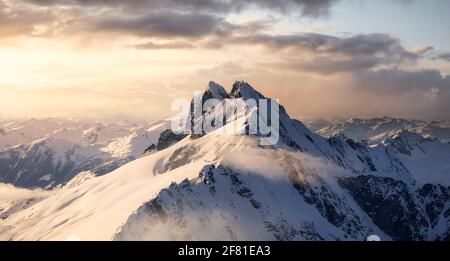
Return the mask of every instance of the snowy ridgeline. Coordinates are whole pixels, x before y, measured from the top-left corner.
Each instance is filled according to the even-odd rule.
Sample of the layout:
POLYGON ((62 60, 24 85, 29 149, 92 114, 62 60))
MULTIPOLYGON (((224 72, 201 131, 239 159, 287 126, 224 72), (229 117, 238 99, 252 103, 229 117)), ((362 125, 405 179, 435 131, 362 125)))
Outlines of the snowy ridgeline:
POLYGON ((68 120, 47 119, 18 121, 11 120, 0 122, 3 127, 0 136, 0 182, 13 184, 20 187, 33 188, 52 188, 67 183, 80 172, 89 171, 97 175, 103 175, 129 162, 153 151, 150 147, 165 143, 172 142, 168 140, 160 140, 162 134, 168 131, 171 121, 165 120, 151 124, 135 122, 104 123, 96 122, 91 123, 68 120))
MULTIPOLYGON (((410 130, 401 129, 369 146, 366 142, 357 142, 336 132, 327 139, 311 131, 302 123, 289 117, 281 105, 279 142, 273 146, 260 146, 258 136, 234 135, 219 131, 195 136, 179 136, 167 131, 167 121, 142 128, 150 139, 127 139, 134 133, 85 146, 94 151, 78 153, 95 157, 105 154, 106 159, 126 158, 133 153, 123 151, 136 151, 134 158, 117 165, 124 165, 102 176, 95 172, 97 166, 78 169, 82 173, 64 180, 53 190, 35 190, 19 189, 8 185, 0 188, 0 239, 7 240, 93 239, 108 240, 199 240, 212 239, 235 240, 364 240, 371 235, 377 235, 383 240, 450 240, 450 144, 434 138, 425 138, 410 130), (121 144, 136 144, 129 147, 121 144)), ((222 100, 264 97, 245 82, 236 82, 229 94, 218 84, 211 83, 204 95, 222 100)), ((238 115, 233 123, 245 129, 248 115, 238 115)), ((46 174, 38 177, 43 182, 54 178, 46 174)), ((36 174, 27 172, 28 180, 36 174)), ((86 149, 77 142, 78 150, 86 149)))
POLYGON ((358 119, 342 120, 338 119, 334 120, 318 119, 305 121, 306 125, 314 131, 326 137, 330 137, 338 134, 342 134, 357 141, 364 141, 371 145, 376 145, 402 131, 406 131, 419 134, 426 138, 435 138, 445 143, 450 142, 450 120, 433 121, 413 120, 400 119, 387 117, 382 118, 364 119, 358 119))

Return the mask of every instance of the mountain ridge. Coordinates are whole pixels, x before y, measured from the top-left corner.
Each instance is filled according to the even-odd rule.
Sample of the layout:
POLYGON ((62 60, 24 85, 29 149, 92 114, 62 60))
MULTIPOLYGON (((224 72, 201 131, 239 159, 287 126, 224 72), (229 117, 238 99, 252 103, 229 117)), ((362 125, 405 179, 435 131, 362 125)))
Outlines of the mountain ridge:
MULTIPOLYGON (((245 131, 252 113, 232 114, 224 120, 225 125, 212 132, 193 137, 186 136, 178 140, 170 140, 169 145, 130 162, 103 176, 83 178, 53 191, 43 200, 10 215, 0 222, 0 239, 63 239, 76 237, 82 240, 141 240, 309 240, 365 240, 372 234, 380 236, 382 240, 450 240, 450 186, 445 158, 450 154, 447 145, 431 139, 407 139, 409 156, 396 142, 404 142, 403 137, 410 137, 409 133, 403 132, 385 145, 371 146, 340 135, 325 138, 311 131, 301 122, 291 118, 280 104, 280 139, 275 145, 260 145, 260 135, 249 135, 245 131), (427 175, 427 166, 431 166, 436 156, 441 154, 440 169, 434 168, 434 176, 427 175), (223 131, 236 125, 238 132, 223 131)), ((246 82, 237 82, 227 98, 216 84, 209 86, 201 96, 220 97, 222 103, 246 98, 264 97, 246 82)), ((222 109, 217 106, 202 112, 201 119, 217 113, 222 109)))

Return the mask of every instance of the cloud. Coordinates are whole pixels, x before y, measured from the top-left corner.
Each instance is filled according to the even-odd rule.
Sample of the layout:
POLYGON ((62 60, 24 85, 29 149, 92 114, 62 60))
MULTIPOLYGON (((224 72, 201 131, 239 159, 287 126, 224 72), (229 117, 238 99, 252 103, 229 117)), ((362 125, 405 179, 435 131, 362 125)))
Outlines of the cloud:
MULTIPOLYGON (((127 42, 126 46, 138 49, 167 49, 216 48, 244 45, 264 47, 268 54, 276 53, 279 61, 271 64, 283 69, 312 72, 325 75, 390 66, 395 66, 410 62, 414 62, 426 52, 429 47, 407 50, 398 39, 386 34, 361 34, 343 37, 312 33, 278 35, 269 33, 276 19, 262 19, 232 24, 222 13, 235 12, 249 6, 277 9, 281 12, 291 12, 296 8, 316 15, 330 9, 337 1, 283 1, 279 0, 269 1, 188 1, 171 0, 163 1, 116 1, 94 0, 90 1, 74 0, 57 1, 51 0, 30 0, 26 2, 43 8, 27 8, 26 4, 8 4, 7 8, 0 8, 4 14, 6 9, 12 15, 3 15, 0 19, 7 20, 0 25, 0 34, 7 35, 22 34, 37 35, 37 28, 44 28, 45 33, 66 38, 79 34, 109 33, 118 38, 125 36, 133 36, 134 42, 127 42), (31 10, 38 10, 40 15, 33 14, 31 10), (2 29, 1 25, 5 26, 10 30, 2 29)), ((0 1, 6 7, 6 2, 0 1)))
POLYGON ((118 17, 102 19, 96 22, 94 29, 96 31, 104 31, 119 32, 147 37, 198 37, 211 34, 226 34, 232 27, 231 23, 226 22, 223 18, 208 14, 190 13, 183 13, 172 11, 165 11, 163 12, 154 12, 146 16, 134 17, 118 17))
POLYGON ((0 37, 19 36, 17 35, 61 37, 65 39, 79 35, 86 39, 94 39, 93 34, 99 34, 103 37, 125 38, 127 42, 126 46, 138 49, 164 49, 215 48, 240 45, 260 45, 273 52, 279 52, 283 61, 279 63, 284 68, 307 71, 322 74, 330 74, 413 62, 428 50, 418 48, 411 50, 406 50, 397 39, 385 34, 363 34, 346 37, 339 37, 321 34, 307 34, 273 35, 268 33, 277 21, 273 19, 257 20, 246 22, 230 22, 227 15, 248 10, 263 9, 280 12, 285 14, 318 18, 328 15, 339 0, 217 0, 88 0, 20 0, 13 2, 0 0, 0 37), (134 44, 129 42, 129 36, 133 37, 134 44), (7 15, 4 10, 9 10, 7 15))
POLYGON ((250 8, 261 8, 280 11, 285 13, 294 11, 299 13, 304 16, 317 17, 328 15, 330 10, 339 0, 250 0, 129 0, 127 1, 119 0, 33 0, 26 0, 26 2, 36 5, 43 6, 71 6, 94 7, 120 8, 144 13, 150 10, 160 9, 184 11, 195 11, 217 13, 225 13, 238 12, 250 8))
POLYGON ((99 7, 108 8, 125 9, 130 12, 133 11, 146 11, 160 9, 170 10, 199 11, 224 12, 230 12, 238 8, 240 5, 238 1, 207 0, 128 0, 126 1, 120 0, 46 0, 28 0, 24 1, 34 5, 47 7, 62 6, 99 7))
POLYGON ((359 85, 363 88, 370 89, 374 92, 379 92, 385 94, 401 94, 416 91, 429 93, 434 89, 442 93, 450 92, 450 75, 443 76, 440 71, 430 69, 426 70, 410 71, 395 69, 383 69, 385 70, 371 71, 364 71, 354 75, 357 85, 359 85))
POLYGON ((269 97, 278 97, 280 101, 294 117, 305 118, 340 117, 344 118, 357 117, 361 118, 389 116, 394 117, 431 120, 440 119, 450 119, 450 75, 443 75, 439 70, 420 70, 383 69, 379 70, 359 70, 345 75, 339 74, 330 75, 326 77, 315 77, 311 74, 303 73, 288 74, 281 72, 274 76, 267 77, 262 73, 250 80, 256 87, 261 86, 261 91, 269 97))
POLYGON ((132 45, 128 46, 130 47, 138 49, 147 49, 151 50, 166 49, 188 49, 195 48, 195 45, 192 44, 188 42, 183 41, 163 43, 157 43, 149 41, 144 43, 132 45))
POLYGON ((127 34, 139 33, 143 35, 146 31, 151 34, 155 33, 159 35, 179 37, 203 35, 209 33, 221 32, 232 24, 226 22, 226 15, 243 12, 247 10, 262 9, 290 14, 300 13, 302 16, 318 18, 327 15, 332 7, 338 0, 317 0, 313 1, 307 0, 130 0, 126 1, 118 0, 22 0, 12 1, 0 0, 0 17, 3 34, 8 36, 29 35, 35 31, 36 24, 51 27, 60 34, 65 30, 69 30, 71 34, 76 31, 83 33, 87 31, 93 32, 105 30, 116 31, 127 34), (42 20, 41 14, 46 14, 46 20, 42 20), (75 14, 70 11, 77 11, 75 14))
POLYGON ((34 198, 35 199, 40 197, 44 197, 50 193, 48 191, 44 191, 40 189, 33 189, 35 190, 29 189, 19 188, 9 184, 1 183, 0 184, 0 199, 3 201, 16 201, 26 199, 30 199, 34 198))
POLYGON ((384 55, 390 55, 401 56, 405 58, 416 58, 415 54, 407 51, 401 44, 399 40, 387 34, 361 34, 348 37, 339 37, 321 34, 307 33, 308 34, 285 35, 258 35, 247 38, 244 38, 244 41, 261 44, 265 45, 274 49, 281 49, 292 48, 298 51, 305 50, 312 51, 316 53, 327 54, 339 54, 351 56, 384 55))
POLYGON ((408 71, 396 69, 387 69, 375 71, 361 71, 353 75, 353 81, 352 85, 355 91, 370 93, 374 97, 379 97, 380 105, 385 102, 380 100, 384 98, 392 103, 386 108, 395 107, 396 103, 400 105, 397 111, 386 111, 386 115, 391 115, 395 113, 403 115, 409 114, 410 117, 439 118, 445 118, 450 119, 450 75, 444 75, 439 71, 430 69, 426 70, 408 71))
POLYGON ((363 34, 346 37, 339 37, 320 34, 309 33, 308 34, 280 35, 257 34, 238 37, 231 39, 232 43, 237 44, 256 44, 266 47, 275 52, 287 51, 284 62, 272 64, 275 67, 280 67, 284 69, 299 70, 313 72, 321 74, 331 74, 341 72, 369 69, 379 66, 386 66, 397 65, 409 62, 414 62, 419 58, 419 54, 407 50, 402 45, 399 40, 386 34, 363 34), (306 59, 307 55, 312 58, 306 59))
POLYGON ((411 48, 410 47, 409 51, 416 54, 421 55, 428 53, 434 50, 434 47, 432 46, 416 46, 411 48))
POLYGON ((448 62, 450 62, 450 52, 446 52, 438 54, 433 57, 434 60, 442 60, 448 62))
MULTIPOLYGON (((141 40, 150 40, 147 38, 162 38, 179 40, 179 38, 224 37, 229 35, 232 30, 247 30, 258 31, 272 26, 273 19, 262 21, 235 23, 227 21, 227 14, 240 11, 251 5, 261 7, 258 1, 190 0, 123 1, 113 0, 109 1, 99 0, 86 1, 78 0, 33 0, 9 2, 0 0, 0 10, 1 32, 3 37, 28 36, 35 36, 38 28, 52 31, 48 36, 74 37, 78 35, 91 34, 102 32, 116 33, 118 37, 133 35, 142 38, 141 40)), ((172 45, 177 48, 177 44, 172 45)))
POLYGON ((4 38, 19 35, 26 35, 37 36, 43 32, 38 31, 36 26, 43 25, 48 25, 52 20, 53 22, 54 17, 51 13, 45 10, 31 10, 24 8, 20 6, 12 8, 4 1, 0 0, 0 38, 4 38))
POLYGON ((298 71, 310 72, 325 75, 336 74, 334 73, 351 72, 372 68, 382 63, 381 59, 370 57, 365 58, 351 59, 337 59, 321 58, 315 59, 311 61, 294 61, 283 63, 279 63, 271 64, 271 66, 274 66, 289 70, 298 71))
POLYGON ((353 56, 368 55, 393 55, 398 56, 406 59, 410 58, 414 59, 418 57, 413 53, 406 51, 398 39, 394 38, 389 35, 385 34, 362 34, 345 38, 341 38, 337 40, 333 40, 329 41, 325 47, 325 51, 331 52, 335 52, 353 56))
POLYGON ((304 16, 313 17, 319 17, 328 16, 331 9, 340 0, 313 0, 315 1, 307 0, 251 0, 249 1, 242 1, 244 2, 253 4, 271 10, 275 9, 285 13, 294 11, 304 16))

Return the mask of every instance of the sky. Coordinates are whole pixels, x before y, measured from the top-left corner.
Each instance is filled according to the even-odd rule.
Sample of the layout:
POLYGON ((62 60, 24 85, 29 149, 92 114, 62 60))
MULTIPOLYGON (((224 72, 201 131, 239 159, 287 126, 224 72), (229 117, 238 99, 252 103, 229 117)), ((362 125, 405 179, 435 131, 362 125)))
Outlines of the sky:
POLYGON ((244 0, 129 0, 0 0, 0 115, 16 117, 135 117, 154 120, 173 114, 169 106, 176 98, 190 98, 195 90, 204 90, 211 79, 229 90, 235 80, 244 80, 269 97, 278 98, 293 117, 300 118, 361 118, 385 116, 424 119, 450 119, 450 0, 244 0))

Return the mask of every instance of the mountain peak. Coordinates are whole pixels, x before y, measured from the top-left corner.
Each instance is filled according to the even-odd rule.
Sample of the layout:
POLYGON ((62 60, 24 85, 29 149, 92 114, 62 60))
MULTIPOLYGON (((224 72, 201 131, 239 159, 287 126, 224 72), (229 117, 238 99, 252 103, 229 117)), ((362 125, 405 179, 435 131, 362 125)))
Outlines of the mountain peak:
POLYGON ((208 83, 208 87, 207 92, 208 90, 211 94, 213 98, 217 99, 222 100, 226 98, 229 98, 229 96, 226 91, 222 86, 218 84, 213 81, 211 81, 208 83))
POLYGON ((383 141, 383 144, 391 145, 399 151, 399 152, 407 155, 411 155, 411 152, 416 148, 420 148, 419 146, 422 142, 427 141, 422 135, 407 130, 401 129, 398 131, 389 138, 383 141))
POLYGON ((403 129, 398 130, 391 138, 392 139, 397 139, 407 141, 411 143, 417 143, 426 139, 421 135, 417 133, 413 132, 410 131, 402 128, 403 129))
POLYGON ((233 98, 242 98, 245 100, 249 99, 253 99, 257 100, 258 99, 265 98, 262 94, 254 89, 251 85, 246 82, 242 81, 236 81, 233 85, 230 95, 233 98))

